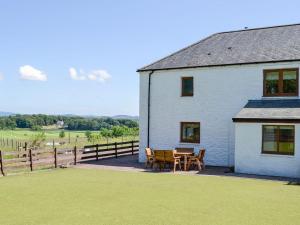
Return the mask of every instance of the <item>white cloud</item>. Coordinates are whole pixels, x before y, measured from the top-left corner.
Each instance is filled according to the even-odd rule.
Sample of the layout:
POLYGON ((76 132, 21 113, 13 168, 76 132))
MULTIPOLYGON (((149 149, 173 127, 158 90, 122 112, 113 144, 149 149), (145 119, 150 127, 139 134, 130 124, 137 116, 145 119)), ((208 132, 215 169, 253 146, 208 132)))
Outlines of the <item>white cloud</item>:
POLYGON ((89 75, 88 73, 88 79, 93 81, 97 81, 103 83, 107 81, 107 80, 111 78, 111 76, 107 71, 103 70, 96 70, 92 71, 89 75))
MULTIPOLYGON (((72 67, 69 69, 69 74, 72 79, 75 80, 84 80, 87 78, 83 75, 79 75, 78 74, 76 69, 72 67)), ((82 71, 80 71, 81 74, 84 72, 82 71)))
POLYGON ((75 80, 85 80, 87 79, 93 81, 97 81, 103 83, 107 81, 107 80, 111 78, 111 76, 106 70, 102 70, 100 69, 98 70, 94 70, 89 73, 85 73, 81 68, 79 71, 79 73, 75 68, 71 67, 69 70, 69 74, 72 79, 75 80))
POLYGON ((43 72, 29 65, 24 65, 19 68, 19 72, 21 75, 21 79, 29 80, 46 81, 47 79, 47 75, 43 72))

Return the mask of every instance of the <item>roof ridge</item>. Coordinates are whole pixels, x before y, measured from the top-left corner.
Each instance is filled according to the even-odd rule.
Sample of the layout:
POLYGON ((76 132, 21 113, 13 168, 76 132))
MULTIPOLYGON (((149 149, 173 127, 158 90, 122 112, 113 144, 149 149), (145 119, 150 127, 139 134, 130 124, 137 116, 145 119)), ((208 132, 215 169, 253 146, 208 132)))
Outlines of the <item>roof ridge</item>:
POLYGON ((281 25, 230 31, 218 32, 210 35, 196 42, 185 47, 149 64, 144 66, 137 70, 137 72, 170 69, 221 66, 266 63, 288 62, 295 61, 300 61, 300 52, 291 52, 294 54, 287 54, 287 51, 294 50, 295 47, 300 48, 300 40, 298 37, 300 30, 300 23, 296 23, 294 24, 281 25), (248 39, 252 37, 264 38, 261 36, 257 36, 261 33, 268 33, 271 37, 276 38, 276 43, 278 44, 276 52, 269 52, 266 54, 268 46, 262 45, 260 50, 257 45, 255 49, 248 50, 247 54, 253 54, 249 58, 245 53, 238 49, 229 53, 229 52, 225 49, 231 50, 231 47, 222 47, 222 43, 233 36, 237 37, 237 40, 245 40, 241 44, 243 48, 254 41, 248 39), (293 38, 296 46, 287 46, 283 44, 285 38, 293 38), (214 55, 210 57, 210 49, 215 49, 219 50, 219 56, 214 55), (285 35, 278 36, 283 30, 287 30, 287 34, 293 35, 293 37, 288 37, 285 35), (212 43, 207 43, 207 40, 212 40, 212 43), (208 48, 201 48, 201 46, 208 46, 208 48), (233 57, 228 58, 228 53, 233 57), (213 37, 221 37, 220 40, 213 37), (206 52, 208 56, 205 55, 205 50, 206 52), (220 45, 216 45, 217 42, 220 45), (230 35, 226 34, 233 33, 230 35))
POLYGON ((178 53, 185 50, 198 44, 218 34, 223 33, 221 32, 217 32, 219 33, 214 33, 199 41, 195 42, 192 44, 188 45, 188 46, 181 49, 166 56, 158 60, 157 60, 150 64, 144 66, 137 70, 137 72, 143 71, 148 67, 161 61, 178 53))
POLYGON ((300 24, 300 23, 296 23, 294 24, 277 25, 273 26, 260 27, 247 29, 243 29, 228 31, 219 32, 218 34, 230 33, 247 31, 260 30, 267 29, 278 28, 282 27, 295 26, 299 26, 300 24))

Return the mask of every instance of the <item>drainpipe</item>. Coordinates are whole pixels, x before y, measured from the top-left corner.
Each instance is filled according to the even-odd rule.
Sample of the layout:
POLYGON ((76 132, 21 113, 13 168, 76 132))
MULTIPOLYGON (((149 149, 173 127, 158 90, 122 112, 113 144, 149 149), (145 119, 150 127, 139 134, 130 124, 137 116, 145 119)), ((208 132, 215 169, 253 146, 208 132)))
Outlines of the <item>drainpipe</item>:
POLYGON ((148 112, 147 117, 148 115, 147 122, 147 146, 149 149, 150 145, 150 108, 151 86, 151 79, 152 75, 154 72, 155 71, 151 71, 148 76, 148 112))

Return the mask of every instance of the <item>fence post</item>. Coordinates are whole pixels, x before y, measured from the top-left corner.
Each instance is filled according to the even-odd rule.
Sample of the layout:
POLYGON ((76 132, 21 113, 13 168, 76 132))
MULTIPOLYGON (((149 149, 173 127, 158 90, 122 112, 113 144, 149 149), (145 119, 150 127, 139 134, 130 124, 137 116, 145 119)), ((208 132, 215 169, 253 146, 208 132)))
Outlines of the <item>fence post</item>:
POLYGON ((77 148, 75 145, 74 150, 74 165, 78 164, 77 163, 77 148))
POLYGON ((98 147, 98 143, 96 146, 96 159, 98 162, 99 158, 98 147))
MULTIPOLYGON (((25 153, 26 159, 28 157, 27 150, 27 142, 25 142, 24 151, 25 149, 25 153)), ((23 153, 22 158, 24 155, 23 153)), ((21 152, 21 154, 22 154, 22 153, 21 152)))
POLYGON ((57 167, 57 149, 55 146, 54 151, 54 163, 56 169, 57 167))
POLYGON ((134 141, 132 140, 131 144, 132 144, 131 148, 132 146, 132 155, 134 155, 134 141))
POLYGON ((29 151, 30 163, 30 170, 33 171, 33 163, 32 154, 32 150, 30 147, 29 151))
POLYGON ((0 165, 1 169, 0 167, 2 175, 5 176, 3 165, 3 159, 2 152, 0 149, 0 165))
POLYGON ((115 158, 119 157, 118 156, 117 147, 117 142, 115 142, 115 158))

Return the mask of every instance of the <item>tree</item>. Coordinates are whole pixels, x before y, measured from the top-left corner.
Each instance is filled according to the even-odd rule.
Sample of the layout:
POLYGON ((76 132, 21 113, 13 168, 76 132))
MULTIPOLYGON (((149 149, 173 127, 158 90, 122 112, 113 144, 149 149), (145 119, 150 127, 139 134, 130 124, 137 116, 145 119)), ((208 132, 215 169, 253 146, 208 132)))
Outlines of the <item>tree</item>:
POLYGON ((91 131, 86 131, 85 134, 86 138, 89 140, 91 136, 92 132, 91 134, 91 131))
POLYGON ((1 118, 0 129, 14 129, 15 127, 20 128, 28 128, 35 129, 38 127, 53 125, 57 123, 57 121, 64 121, 64 124, 68 130, 100 130, 103 128, 111 129, 115 126, 118 126, 131 128, 138 127, 138 122, 134 120, 125 119, 101 118, 95 118, 89 117, 89 118, 77 116, 59 116, 38 114, 34 115, 26 115, 16 114, 18 115, 13 115, 6 117, 1 118))
POLYGON ((126 132, 126 128, 122 126, 114 126, 112 129, 112 135, 115 137, 119 137, 123 136, 126 132))
POLYGON ((128 135, 131 136, 135 137, 139 135, 139 128, 137 127, 133 127, 135 128, 129 128, 128 131, 128 135))
POLYGON ((112 137, 112 130, 106 129, 108 128, 104 128, 100 130, 100 135, 103 137, 107 138, 112 137))
POLYGON ((34 135, 33 134, 32 141, 32 146, 40 146, 42 142, 43 142, 47 139, 46 138, 45 132, 39 132, 38 134, 34 135))
POLYGON ((88 139, 88 141, 93 143, 93 144, 98 141, 99 141, 100 137, 100 135, 96 133, 92 133, 88 139))
POLYGON ((65 138, 65 131, 63 129, 61 132, 60 130, 59 137, 61 138, 65 138))
POLYGON ((33 125, 32 127, 31 125, 31 130, 36 131, 41 131, 42 129, 42 127, 38 125, 33 125))

